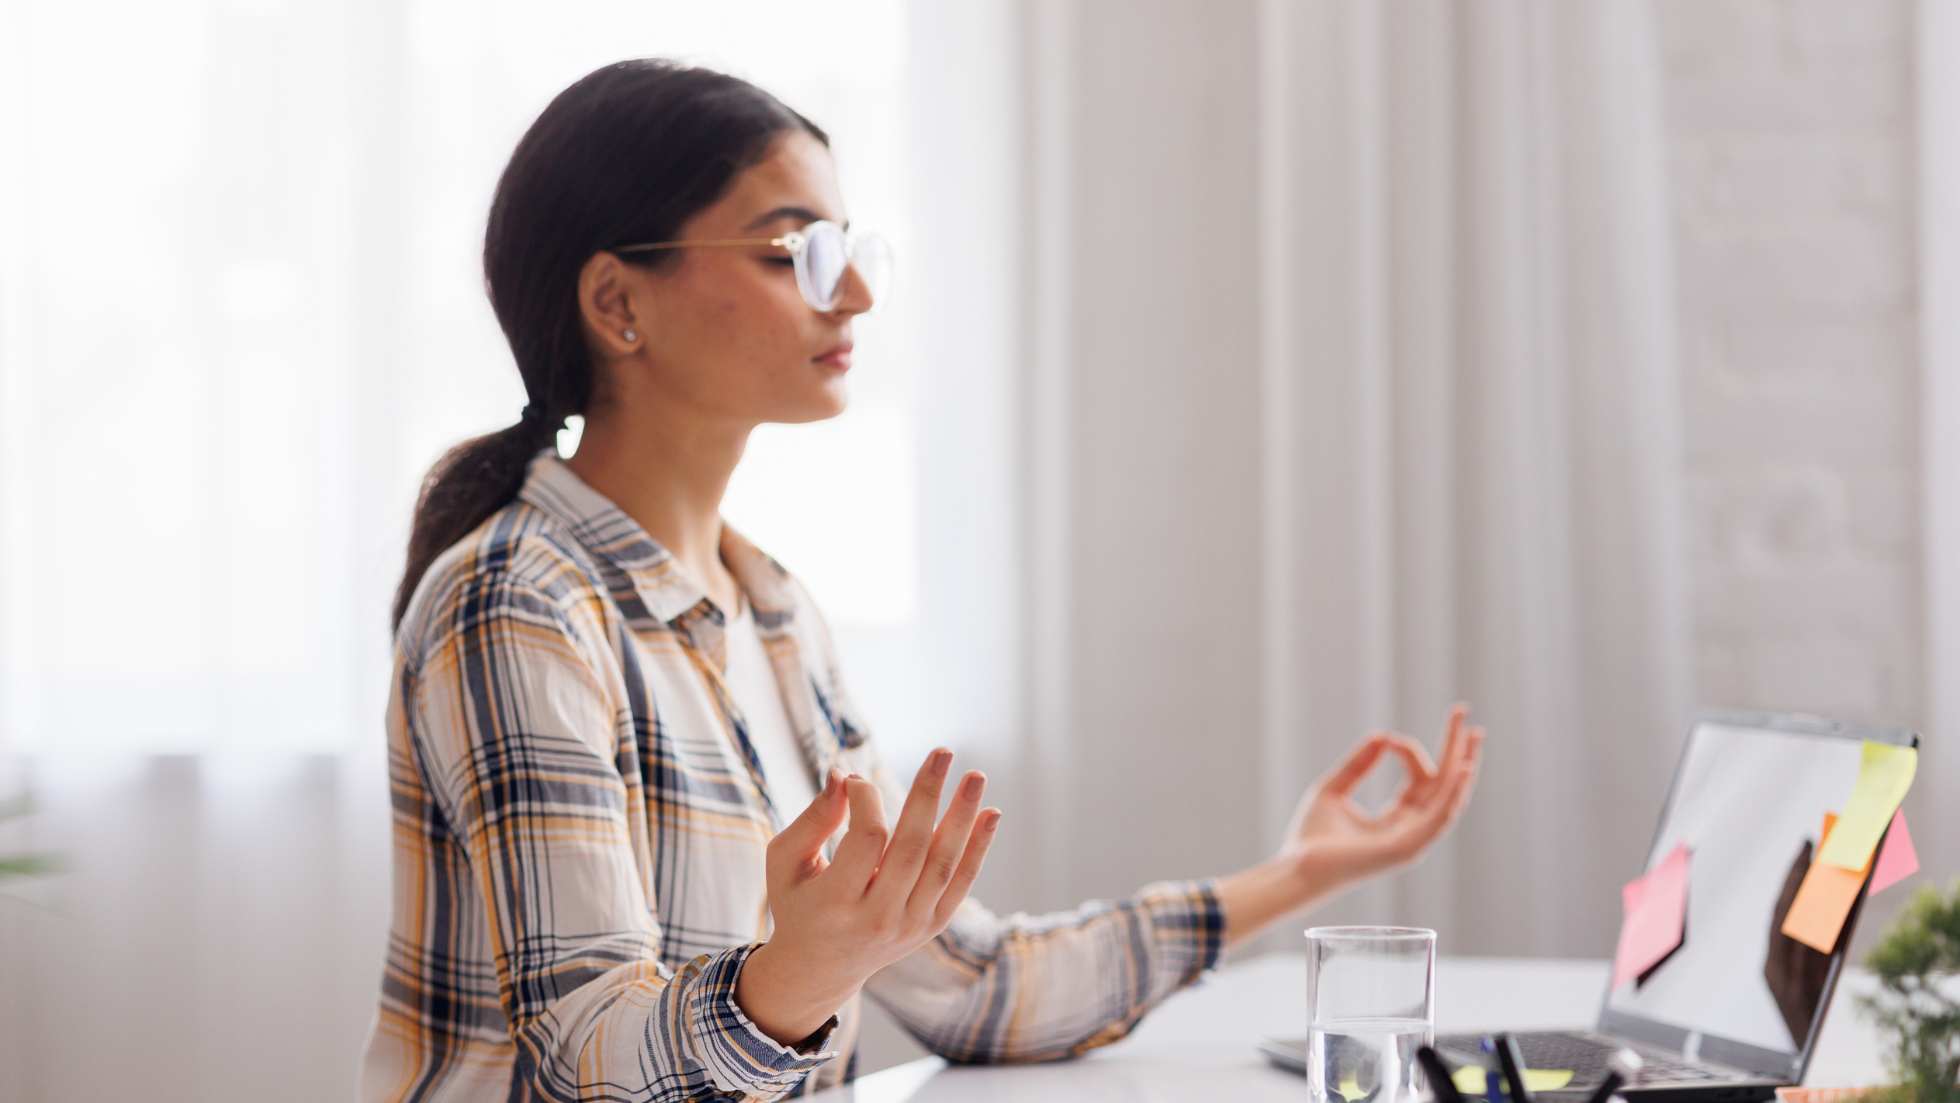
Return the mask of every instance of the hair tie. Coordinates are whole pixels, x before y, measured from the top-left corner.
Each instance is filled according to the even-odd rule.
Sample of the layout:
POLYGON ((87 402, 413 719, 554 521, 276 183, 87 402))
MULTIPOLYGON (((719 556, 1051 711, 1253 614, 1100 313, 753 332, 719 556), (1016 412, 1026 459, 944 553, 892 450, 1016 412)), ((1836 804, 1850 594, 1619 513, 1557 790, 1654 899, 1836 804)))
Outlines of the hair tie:
POLYGON ((520 414, 520 423, 528 425, 542 424, 545 420, 543 411, 535 405, 527 403, 523 408, 520 414))

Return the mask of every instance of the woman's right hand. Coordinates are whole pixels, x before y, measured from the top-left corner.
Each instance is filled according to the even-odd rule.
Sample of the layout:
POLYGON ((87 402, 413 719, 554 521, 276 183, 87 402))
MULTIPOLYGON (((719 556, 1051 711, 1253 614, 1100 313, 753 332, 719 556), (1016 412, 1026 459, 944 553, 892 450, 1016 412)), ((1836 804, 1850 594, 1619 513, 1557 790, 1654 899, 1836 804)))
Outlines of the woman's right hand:
POLYGON ((878 789, 866 778, 832 772, 821 795, 767 845, 767 901, 774 919, 774 935, 747 958, 737 985, 736 1001, 763 1032, 788 1045, 812 1035, 876 971, 908 954, 943 930, 977 878, 1000 817, 999 809, 979 807, 986 779, 979 771, 967 771, 943 817, 937 811, 951 766, 951 751, 935 749, 917 774, 895 826, 889 826, 878 789), (821 850, 848 815, 850 826, 830 861, 821 850))

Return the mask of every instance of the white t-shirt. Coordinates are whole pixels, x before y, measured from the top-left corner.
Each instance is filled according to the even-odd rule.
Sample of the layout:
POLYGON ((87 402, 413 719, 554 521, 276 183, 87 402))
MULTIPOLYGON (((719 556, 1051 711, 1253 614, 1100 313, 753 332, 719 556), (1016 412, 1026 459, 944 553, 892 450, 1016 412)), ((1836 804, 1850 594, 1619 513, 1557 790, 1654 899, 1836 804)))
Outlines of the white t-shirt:
POLYGON ((758 634, 746 594, 740 598, 738 615, 728 620, 725 639, 726 661, 724 679, 746 722, 749 736, 761 761, 765 782, 783 825, 798 817, 817 796, 814 772, 792 730, 775 672, 758 634))

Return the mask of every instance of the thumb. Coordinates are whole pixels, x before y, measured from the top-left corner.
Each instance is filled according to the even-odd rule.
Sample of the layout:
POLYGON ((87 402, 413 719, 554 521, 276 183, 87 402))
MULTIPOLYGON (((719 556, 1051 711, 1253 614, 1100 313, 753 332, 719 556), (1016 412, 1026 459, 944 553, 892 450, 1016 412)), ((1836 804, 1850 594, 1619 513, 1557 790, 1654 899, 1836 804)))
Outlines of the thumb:
POLYGON ((848 811, 841 774, 834 768, 828 774, 824 788, 795 820, 789 823, 770 843, 770 857, 772 864, 780 862, 785 872, 805 873, 820 854, 824 844, 843 822, 848 811))

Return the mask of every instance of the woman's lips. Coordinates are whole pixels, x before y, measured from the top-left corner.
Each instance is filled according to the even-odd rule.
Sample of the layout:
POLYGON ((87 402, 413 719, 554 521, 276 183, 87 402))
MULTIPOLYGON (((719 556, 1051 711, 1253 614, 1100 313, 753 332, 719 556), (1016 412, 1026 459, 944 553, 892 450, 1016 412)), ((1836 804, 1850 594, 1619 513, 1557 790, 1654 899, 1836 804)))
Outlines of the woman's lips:
POLYGON ((846 344, 837 347, 815 358, 814 362, 842 370, 850 368, 853 345, 846 344))

